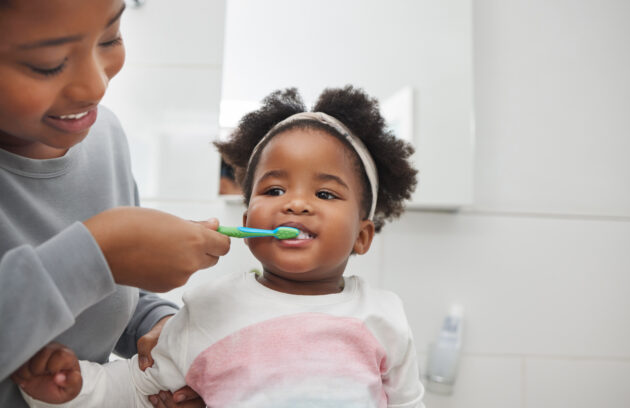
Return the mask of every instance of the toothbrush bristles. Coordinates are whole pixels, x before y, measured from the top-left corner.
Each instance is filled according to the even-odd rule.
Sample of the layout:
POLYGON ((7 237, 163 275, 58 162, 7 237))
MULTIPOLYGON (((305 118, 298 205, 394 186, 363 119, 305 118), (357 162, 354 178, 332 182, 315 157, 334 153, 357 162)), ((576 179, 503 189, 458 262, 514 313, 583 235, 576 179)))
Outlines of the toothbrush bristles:
POLYGON ((300 234, 300 230, 296 228, 290 227, 278 227, 276 231, 275 237, 278 239, 288 239, 295 238, 300 234))

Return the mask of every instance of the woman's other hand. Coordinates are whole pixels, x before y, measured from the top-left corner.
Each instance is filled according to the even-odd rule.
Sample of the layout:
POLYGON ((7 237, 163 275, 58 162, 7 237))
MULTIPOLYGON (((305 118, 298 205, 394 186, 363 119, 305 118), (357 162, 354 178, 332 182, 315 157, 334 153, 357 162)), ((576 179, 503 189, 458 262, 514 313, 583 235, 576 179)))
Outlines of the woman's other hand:
MULTIPOLYGON (((202 408, 206 405, 196 392, 187 386, 181 388, 174 393, 167 391, 162 391, 158 394, 150 396, 149 399, 154 407, 165 408, 202 408)), ((137 346, 138 350, 138 361, 140 369, 143 371, 147 368, 152 366, 154 361, 151 356, 151 350, 156 346, 163 327, 166 322, 172 315, 163 318, 146 334, 138 340, 137 346)))
POLYGON ((186 386, 173 393, 166 391, 160 391, 159 394, 150 396, 149 399, 152 405, 159 408, 200 408, 207 407, 203 401, 194 390, 187 386, 186 386))

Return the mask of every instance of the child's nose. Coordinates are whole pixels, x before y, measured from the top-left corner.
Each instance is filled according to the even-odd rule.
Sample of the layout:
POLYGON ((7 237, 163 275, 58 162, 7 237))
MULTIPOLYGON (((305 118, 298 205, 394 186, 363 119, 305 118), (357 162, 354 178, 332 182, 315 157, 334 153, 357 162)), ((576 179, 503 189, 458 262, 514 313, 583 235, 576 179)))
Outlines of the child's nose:
POLYGON ((312 214, 313 210, 312 206, 309 200, 304 197, 300 195, 291 195, 288 199, 284 205, 284 212, 288 213, 297 214, 312 214))
POLYGON ((73 73, 72 82, 65 88, 65 96, 75 102, 79 102, 88 104, 98 103, 104 95, 108 85, 109 79, 104 67, 96 56, 85 60, 82 64, 77 64, 76 69, 73 73))

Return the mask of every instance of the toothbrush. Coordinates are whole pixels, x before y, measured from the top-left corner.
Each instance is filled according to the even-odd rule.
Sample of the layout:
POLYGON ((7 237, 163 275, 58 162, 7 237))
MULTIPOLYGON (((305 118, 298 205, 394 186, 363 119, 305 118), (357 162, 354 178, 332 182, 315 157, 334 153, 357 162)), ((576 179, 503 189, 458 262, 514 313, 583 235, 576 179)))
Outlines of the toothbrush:
POLYGON ((233 227, 219 226, 217 230, 218 232, 232 237, 242 238, 268 237, 272 236, 278 239, 289 239, 297 237, 300 233, 299 229, 291 227, 279 227, 273 230, 269 230, 243 227, 233 227))

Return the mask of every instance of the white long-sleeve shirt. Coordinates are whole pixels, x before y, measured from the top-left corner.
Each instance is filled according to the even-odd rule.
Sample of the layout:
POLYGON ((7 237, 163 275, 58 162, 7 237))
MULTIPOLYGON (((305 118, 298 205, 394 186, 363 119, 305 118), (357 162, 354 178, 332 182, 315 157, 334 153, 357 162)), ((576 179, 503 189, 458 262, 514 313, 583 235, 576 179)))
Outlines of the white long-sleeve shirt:
MULTIPOLYGON (((79 396, 64 407, 112 407, 151 406, 146 397, 165 389, 174 391, 188 384, 201 396, 209 407, 422 407, 423 388, 419 380, 419 373, 412 336, 399 298, 391 292, 370 288, 359 277, 348 277, 342 293, 316 296, 302 296, 276 292, 260 284, 251 273, 229 275, 194 289, 184 296, 184 306, 164 327, 157 346, 153 350, 154 366, 143 372, 139 370, 136 359, 117 361, 104 366, 92 363, 80 362, 84 384, 79 396)), ((34 407, 59 406, 39 403, 30 399, 29 404, 34 407)))

